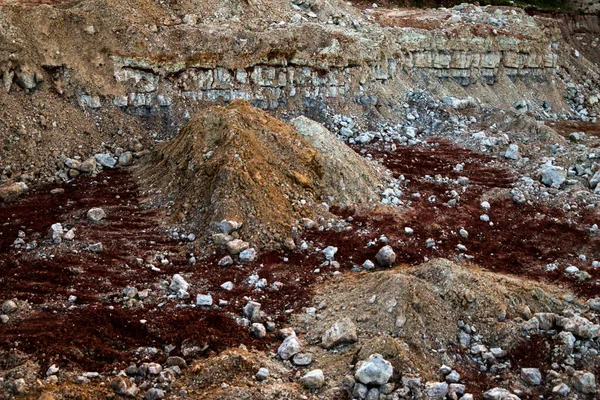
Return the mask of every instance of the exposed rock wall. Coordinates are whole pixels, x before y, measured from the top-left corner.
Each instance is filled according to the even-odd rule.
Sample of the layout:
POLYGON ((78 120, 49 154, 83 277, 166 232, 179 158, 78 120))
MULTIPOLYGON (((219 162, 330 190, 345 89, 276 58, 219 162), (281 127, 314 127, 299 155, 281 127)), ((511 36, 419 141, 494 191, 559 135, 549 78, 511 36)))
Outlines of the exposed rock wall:
MULTIPOLYGON (((114 78, 130 91, 113 98, 113 103, 120 107, 167 107, 180 98, 196 101, 230 101, 236 98, 247 100, 262 108, 273 109, 285 104, 288 99, 296 97, 356 97, 358 102, 365 91, 361 86, 368 85, 376 89, 383 89, 393 79, 409 79, 409 74, 423 72, 442 79, 452 79, 463 85, 481 82, 493 84, 502 73, 514 79, 526 78, 547 79, 557 67, 558 55, 551 53, 520 53, 516 51, 492 51, 483 53, 462 51, 410 51, 399 58, 390 58, 360 66, 333 67, 326 70, 320 70, 312 67, 259 65, 236 69, 219 68, 187 68, 175 74, 163 74, 150 72, 134 60, 117 60, 114 78)), ((94 108, 99 102, 86 99, 84 103, 94 108)))

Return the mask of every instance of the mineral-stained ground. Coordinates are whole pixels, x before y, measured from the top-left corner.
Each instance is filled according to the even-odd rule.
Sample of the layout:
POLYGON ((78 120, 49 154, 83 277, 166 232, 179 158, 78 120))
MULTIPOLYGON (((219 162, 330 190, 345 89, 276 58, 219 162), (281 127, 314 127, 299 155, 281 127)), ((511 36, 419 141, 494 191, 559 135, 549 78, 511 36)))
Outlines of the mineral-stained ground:
POLYGON ((307 399, 432 400, 597 399, 600 395, 600 19, 596 1, 542 1, 469 3, 425 1, 253 0, 108 1, 104 0, 0 1, 0 399, 307 399))

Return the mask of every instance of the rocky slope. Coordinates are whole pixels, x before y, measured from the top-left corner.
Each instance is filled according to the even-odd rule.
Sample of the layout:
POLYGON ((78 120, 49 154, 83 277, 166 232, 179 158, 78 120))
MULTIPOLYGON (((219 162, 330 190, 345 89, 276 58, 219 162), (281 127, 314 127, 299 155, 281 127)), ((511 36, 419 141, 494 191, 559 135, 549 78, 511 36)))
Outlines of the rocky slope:
POLYGON ((400 3, 356 4, 334 0, 159 1, 0 1, 0 222, 0 399, 44 399, 103 398, 310 399, 595 399, 599 396, 600 263, 599 230, 600 184, 600 110, 599 26, 597 14, 463 4, 427 9, 394 7, 400 3))

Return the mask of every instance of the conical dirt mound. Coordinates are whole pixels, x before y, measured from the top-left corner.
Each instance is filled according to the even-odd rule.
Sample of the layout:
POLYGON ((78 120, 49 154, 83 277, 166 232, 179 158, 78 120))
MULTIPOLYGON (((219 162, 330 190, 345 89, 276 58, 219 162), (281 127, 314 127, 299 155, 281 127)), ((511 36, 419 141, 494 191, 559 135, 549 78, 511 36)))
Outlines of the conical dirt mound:
MULTIPOLYGON (((292 227, 298 225, 300 218, 315 218, 326 213, 320 205, 322 193, 332 194, 332 188, 324 188, 324 173, 328 170, 320 153, 297 133, 293 127, 278 120, 240 100, 235 100, 226 107, 211 107, 188 123, 173 140, 158 148, 144 174, 149 184, 160 191, 166 200, 172 201, 180 219, 194 224, 201 233, 208 233, 215 230, 216 223, 224 219, 243 222, 239 234, 242 238, 259 247, 280 243, 292 236, 292 227)), ((377 179, 372 184, 364 189, 375 194, 377 179)), ((348 199, 353 194, 345 192, 340 198, 348 199)), ((364 195, 356 196, 358 202, 364 200, 364 195)), ((365 161, 364 168, 370 168, 365 161)))

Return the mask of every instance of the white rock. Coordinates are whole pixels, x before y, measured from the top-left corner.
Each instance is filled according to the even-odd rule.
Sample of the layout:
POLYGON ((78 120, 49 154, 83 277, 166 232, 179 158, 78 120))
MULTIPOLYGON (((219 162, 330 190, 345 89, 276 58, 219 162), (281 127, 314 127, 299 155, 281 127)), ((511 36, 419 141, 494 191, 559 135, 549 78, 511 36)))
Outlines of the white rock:
POLYGON ((338 250, 338 248, 333 246, 328 246, 322 251, 324 255, 326 260, 331 261, 333 260, 338 250))
POLYGON ((519 400, 521 399, 517 396, 511 393, 507 390, 502 388, 494 388, 490 390, 489 390, 483 394, 485 400, 519 400))
POLYGON ((393 373, 393 366, 379 354, 376 353, 371 355, 368 359, 358 364, 355 374, 355 379, 365 385, 385 385, 391 377, 393 373))
POLYGON ((228 235, 229 234, 240 229, 242 225, 242 223, 236 221, 230 220, 222 220, 221 222, 217 223, 217 227, 219 231, 220 232, 228 235))
POLYGON ((324 385, 325 381, 324 375, 322 369, 317 369, 309 372, 304 375, 304 376, 300 378, 300 384, 307 389, 319 389, 324 385))
POLYGON ((92 221, 96 222, 100 221, 106 217, 106 215, 105 211, 101 208, 95 207, 96 208, 91 208, 87 213, 87 218, 92 221))
POLYGON ((258 381, 262 381, 266 380, 269 376, 269 370, 266 368, 263 367, 259 369, 255 376, 258 381))
POLYGON ((198 294, 196 300, 196 304, 199 306, 212 306, 213 302, 213 297, 209 294, 198 294))
POLYGON ((169 288, 171 291, 176 293, 180 291, 180 290, 186 292, 189 290, 189 285, 185 280, 180 274, 175 274, 172 278, 169 288))
POLYGON ((504 153, 504 157, 511 160, 516 160, 520 158, 518 145, 514 144, 510 144, 508 148, 504 153))
POLYGON ((591 372, 581 371, 576 371, 571 380, 572 385, 578 392, 586 394, 594 394, 596 391, 596 387, 595 376, 591 372))
POLYGON ((278 348, 278 354, 283 360, 287 360, 302 350, 302 346, 298 338, 294 334, 287 337, 278 348))
POLYGON ((544 185, 555 188, 559 188, 565 181, 567 177, 567 171, 563 168, 558 166, 548 165, 544 165, 540 170, 541 177, 541 181, 544 185))
POLYGON ((240 251, 239 258, 240 262, 246 263, 250 263, 255 261, 257 257, 256 252, 254 248, 250 248, 241 252, 240 251))
POLYGON ((427 398, 431 400, 444 400, 448 393, 449 389, 448 383, 444 382, 427 382, 425 388, 425 393, 427 394, 427 398))
POLYGON ((539 369, 535 368, 521 368, 521 379, 527 384, 536 386, 540 385, 542 381, 542 377, 540 372, 539 369))
POLYGON ((378 264, 384 267, 392 267, 396 259, 396 255, 391 246, 387 245, 380 249, 376 255, 376 260, 378 264))

